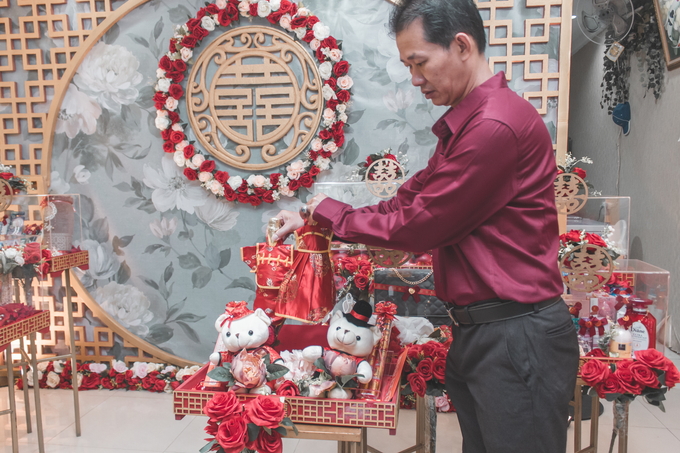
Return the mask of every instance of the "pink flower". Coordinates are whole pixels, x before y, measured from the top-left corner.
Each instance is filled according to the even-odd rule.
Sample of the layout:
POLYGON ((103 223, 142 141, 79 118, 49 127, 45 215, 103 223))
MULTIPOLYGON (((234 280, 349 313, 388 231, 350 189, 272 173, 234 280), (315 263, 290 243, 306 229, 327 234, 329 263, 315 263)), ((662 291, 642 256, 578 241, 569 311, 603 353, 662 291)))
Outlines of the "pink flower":
POLYGON ((237 380, 241 387, 249 388, 254 388, 262 386, 266 381, 266 366, 263 360, 257 355, 248 353, 245 349, 232 359, 232 364, 231 371, 235 379, 237 380))

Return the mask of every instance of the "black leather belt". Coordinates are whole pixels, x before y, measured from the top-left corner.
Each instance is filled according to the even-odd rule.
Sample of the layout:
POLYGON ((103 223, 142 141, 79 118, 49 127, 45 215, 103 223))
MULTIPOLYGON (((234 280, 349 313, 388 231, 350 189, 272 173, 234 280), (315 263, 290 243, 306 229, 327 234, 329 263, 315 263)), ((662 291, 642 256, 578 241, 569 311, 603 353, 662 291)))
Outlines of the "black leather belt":
POLYGON ((456 326, 463 325, 471 325, 484 324, 521 317, 532 313, 536 313, 552 306, 561 300, 561 295, 555 298, 533 304, 524 304, 513 301, 503 300, 497 300, 476 302, 467 306, 459 307, 454 306, 449 309, 449 315, 456 326))

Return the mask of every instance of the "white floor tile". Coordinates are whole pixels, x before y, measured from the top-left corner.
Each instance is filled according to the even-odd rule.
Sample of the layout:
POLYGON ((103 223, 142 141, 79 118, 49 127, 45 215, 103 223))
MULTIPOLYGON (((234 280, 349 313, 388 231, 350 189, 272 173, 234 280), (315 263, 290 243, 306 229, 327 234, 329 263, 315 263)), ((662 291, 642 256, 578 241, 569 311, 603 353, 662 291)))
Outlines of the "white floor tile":
POLYGON ((284 446, 284 453, 289 453, 289 451, 295 453, 337 453, 338 449, 337 442, 333 441, 310 440, 306 439, 300 439, 295 449, 296 450, 286 450, 284 446))
POLYGON ((670 431, 679 441, 680 439, 680 430, 676 430, 672 429, 670 431))
MULTIPOLYGON (((200 416, 186 416, 181 422, 187 421, 189 423, 180 431, 178 429, 178 435, 166 449, 165 452, 170 453, 176 453, 197 452, 207 443, 204 439, 208 437, 204 430, 209 418, 200 416)), ((174 420, 179 424, 181 421, 174 420)))

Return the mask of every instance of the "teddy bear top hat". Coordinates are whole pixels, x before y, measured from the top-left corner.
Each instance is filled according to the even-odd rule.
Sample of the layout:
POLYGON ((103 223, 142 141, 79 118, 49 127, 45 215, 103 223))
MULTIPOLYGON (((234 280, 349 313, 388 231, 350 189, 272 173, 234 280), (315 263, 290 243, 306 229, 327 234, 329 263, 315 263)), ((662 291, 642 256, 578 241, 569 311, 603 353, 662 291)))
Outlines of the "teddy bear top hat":
POLYGON ((350 313, 345 314, 345 316, 349 322, 357 326, 362 327, 370 327, 369 321, 372 315, 373 311, 371 305, 367 302, 363 300, 360 300, 355 303, 350 313))

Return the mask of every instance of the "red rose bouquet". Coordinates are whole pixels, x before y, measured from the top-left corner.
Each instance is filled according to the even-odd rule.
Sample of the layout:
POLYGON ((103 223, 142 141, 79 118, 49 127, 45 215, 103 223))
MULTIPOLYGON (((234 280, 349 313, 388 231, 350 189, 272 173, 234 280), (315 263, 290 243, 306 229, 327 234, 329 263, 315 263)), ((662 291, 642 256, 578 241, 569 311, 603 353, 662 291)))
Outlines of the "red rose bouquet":
POLYGON ((374 277, 374 268, 367 254, 363 252, 353 254, 337 254, 332 257, 336 275, 336 279, 337 299, 339 300, 347 294, 351 294, 355 300, 368 300, 372 289, 374 277))
MULTIPOLYGON (((614 261, 621 255, 621 251, 605 237, 604 240, 600 235, 588 233, 584 231, 572 230, 567 233, 559 236, 560 244, 558 255, 558 261, 562 262, 562 260, 568 256, 567 263, 573 259, 575 250, 585 245, 590 245, 599 246, 605 249, 614 261)), ((603 267, 610 264, 605 257, 602 261, 603 267)), ((587 249, 587 253, 591 253, 591 249, 587 249)))
POLYGON ((254 452, 265 453, 281 453, 283 449, 281 437, 287 434, 286 426, 290 427, 297 433, 297 429, 289 418, 285 417, 284 398, 280 397, 260 395, 256 398, 248 400, 244 405, 232 390, 225 392, 217 392, 204 408, 204 412, 209 418, 205 431, 212 437, 207 439, 208 443, 199 451, 203 453, 214 451, 221 453, 250 453, 254 452))
POLYGON ((446 357, 448 353, 449 347, 443 343, 434 340, 421 344, 415 344, 408 346, 408 353, 403 375, 406 379, 406 385, 401 393, 406 395, 414 393, 422 397, 426 395, 437 396, 443 396, 445 379, 446 357))
MULTIPOLYGON (((594 162, 589 157, 583 157, 577 160, 571 153, 567 153, 564 163, 558 163, 558 175, 563 174, 574 174, 583 180, 586 184, 589 190, 593 196, 597 196, 601 194, 597 191, 594 191, 594 186, 586 180, 586 171, 578 166, 579 163, 591 164, 594 162)), ((582 185, 579 183, 579 189, 583 189, 582 185)), ((565 177, 569 179, 569 176, 565 177)))

